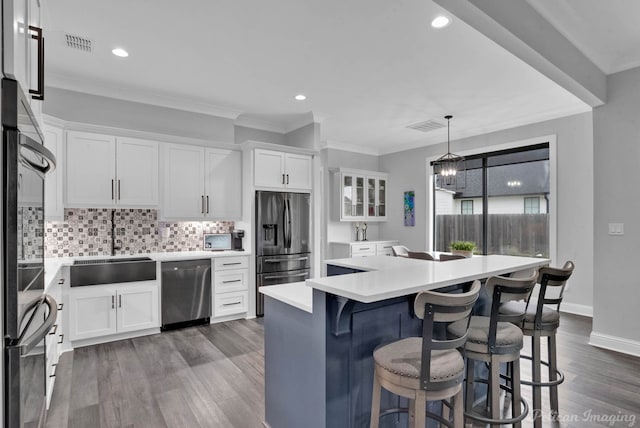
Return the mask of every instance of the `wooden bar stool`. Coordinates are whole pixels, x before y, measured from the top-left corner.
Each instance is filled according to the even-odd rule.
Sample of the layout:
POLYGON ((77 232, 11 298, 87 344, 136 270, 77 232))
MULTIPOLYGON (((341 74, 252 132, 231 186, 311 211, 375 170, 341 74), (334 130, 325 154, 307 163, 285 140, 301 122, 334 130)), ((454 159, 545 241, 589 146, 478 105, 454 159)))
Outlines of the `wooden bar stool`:
POLYGON ((479 281, 474 281, 469 291, 458 294, 450 294, 427 291, 418 294, 414 302, 414 309, 416 316, 423 320, 423 337, 410 337, 376 348, 373 355, 375 365, 370 428, 379 428, 381 392, 383 388, 399 396, 409 398, 409 409, 389 409, 384 411, 382 416, 408 410, 410 425, 417 428, 424 428, 426 416, 434 418, 444 425, 457 428, 464 425, 462 383, 464 376, 464 358, 458 349, 464 346, 467 336, 467 327, 473 306, 478 297, 481 285, 479 281), (445 326, 456 321, 465 327, 459 330, 459 334, 453 334, 442 340, 434 339, 434 327, 438 327, 443 322, 445 326), (447 405, 446 415, 453 408, 453 423, 444 417, 426 412, 426 401, 443 400, 443 410, 447 405))
POLYGON ((568 260, 562 268, 543 267, 539 271, 538 280, 540 287, 538 294, 532 293, 529 299, 525 302, 508 302, 499 309, 505 314, 511 314, 525 312, 525 318, 517 324, 521 327, 524 335, 532 337, 532 355, 520 357, 532 360, 532 381, 521 380, 522 384, 533 386, 533 394, 534 428, 542 427, 542 400, 541 387, 550 387, 550 404, 552 417, 556 417, 559 411, 558 396, 558 385, 564 381, 564 377, 557 367, 556 342, 556 335, 560 318, 559 309, 563 296, 564 288, 574 269, 574 263, 568 260), (548 339, 548 361, 543 361, 541 355, 541 339, 544 335, 548 339), (549 382, 542 382, 541 376, 542 365, 548 366, 549 382))
MULTIPOLYGON (((528 406, 520 393, 520 351, 523 346, 523 332, 513 323, 521 321, 524 317, 524 310, 518 314, 500 314, 500 307, 507 301, 527 299, 536 282, 537 272, 533 271, 528 278, 509 278, 498 276, 490 277, 487 281, 485 287, 492 300, 490 317, 476 316, 471 317, 465 349, 467 368, 466 383, 465 418, 488 424, 512 424, 518 428, 528 412, 528 406), (488 383, 489 418, 473 410, 475 397, 474 382, 488 383), (500 418, 500 392, 501 388, 511 393, 512 417, 508 419, 500 418), (489 379, 475 379, 475 360, 487 363, 489 367, 489 379), (502 385, 500 381, 500 363, 506 363, 511 374, 510 386, 502 385)), ((459 322, 449 325, 449 331, 456 335, 464 332, 465 325, 459 322)))

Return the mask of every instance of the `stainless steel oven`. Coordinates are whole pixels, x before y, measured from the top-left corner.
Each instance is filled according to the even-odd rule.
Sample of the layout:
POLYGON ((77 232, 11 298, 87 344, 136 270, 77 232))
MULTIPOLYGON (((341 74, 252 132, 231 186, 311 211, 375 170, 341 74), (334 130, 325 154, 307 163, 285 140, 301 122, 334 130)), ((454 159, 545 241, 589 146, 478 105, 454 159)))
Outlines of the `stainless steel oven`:
POLYGON ((4 427, 44 426, 45 420, 46 387, 45 364, 45 337, 57 318, 57 304, 51 296, 44 295, 44 176, 55 167, 55 158, 43 145, 43 138, 24 95, 17 82, 11 79, 2 79, 2 120, 3 210, 2 214, 3 232, 2 282, 4 319, 3 345, 4 427))

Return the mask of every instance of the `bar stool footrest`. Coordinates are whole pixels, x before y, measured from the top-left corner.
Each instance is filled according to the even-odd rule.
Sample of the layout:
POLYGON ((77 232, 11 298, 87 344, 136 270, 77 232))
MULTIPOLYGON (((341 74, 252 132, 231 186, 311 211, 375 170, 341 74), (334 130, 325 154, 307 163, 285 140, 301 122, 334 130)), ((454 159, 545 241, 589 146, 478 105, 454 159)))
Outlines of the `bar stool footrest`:
MULTIPOLYGON (((522 407, 522 413, 517 417, 512 418, 508 419, 497 419, 487 418, 477 414, 469 412, 465 412, 464 415, 465 419, 471 419, 471 420, 491 425, 510 425, 520 422, 526 418, 529 412, 529 408, 528 404, 525 399, 521 396, 520 400, 522 407)), ((512 388, 502 384, 499 384, 500 388, 512 395, 512 388)), ((489 382, 485 379, 474 379, 474 382, 484 383, 486 384, 489 382)))
MULTIPOLYGON (((427 411, 425 417, 429 417, 429 418, 437 420, 439 423, 444 425, 450 428, 453 428, 453 422, 446 420, 440 415, 435 414, 431 412, 427 411)), ((400 413, 408 413, 409 408, 391 408, 380 412, 380 418, 391 414, 400 413)))
MULTIPOLYGON (((535 382, 532 380, 523 380, 521 379, 520 383, 524 385, 533 386, 547 387, 556 386, 564 382, 565 378, 563 372, 556 368, 556 373, 558 377, 556 380, 547 382, 535 382)), ((540 363, 545 366, 549 368, 549 362, 540 360, 540 363)), ((532 360, 532 356, 522 355, 520 357, 528 360, 532 360)))

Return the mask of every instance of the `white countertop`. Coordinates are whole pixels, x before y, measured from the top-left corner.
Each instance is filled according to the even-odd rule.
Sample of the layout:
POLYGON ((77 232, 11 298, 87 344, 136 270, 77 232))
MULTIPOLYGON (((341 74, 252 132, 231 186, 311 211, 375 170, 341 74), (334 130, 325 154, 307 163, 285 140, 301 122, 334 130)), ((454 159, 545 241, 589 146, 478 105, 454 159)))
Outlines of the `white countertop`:
POLYGON ((306 280, 306 284, 313 288, 361 302, 368 303, 407 295, 425 290, 429 290, 512 272, 549 264, 549 259, 496 255, 489 256, 475 256, 471 258, 441 262, 382 256, 328 260, 324 263, 366 271, 360 273, 319 278, 306 280))
POLYGON ((346 245, 355 244, 376 244, 381 243, 398 242, 398 240, 396 239, 382 240, 384 239, 375 239, 377 240, 356 241, 333 241, 329 243, 332 244, 342 244, 346 245))
POLYGON ((259 291, 263 294, 309 313, 312 313, 312 297, 313 293, 311 288, 306 286, 305 282, 298 282, 294 283, 291 283, 275 285, 264 287, 260 287, 259 291))
POLYGON ((245 251, 185 251, 181 252, 173 252, 145 253, 129 255, 123 255, 109 256, 105 255, 95 256, 70 257, 60 258, 45 258, 44 262, 45 268, 45 294, 50 287, 53 281, 58 274, 61 267, 71 265, 77 260, 117 259, 139 257, 147 257, 160 262, 167 261, 190 260, 199 259, 238 256, 247 256, 252 253, 245 251))

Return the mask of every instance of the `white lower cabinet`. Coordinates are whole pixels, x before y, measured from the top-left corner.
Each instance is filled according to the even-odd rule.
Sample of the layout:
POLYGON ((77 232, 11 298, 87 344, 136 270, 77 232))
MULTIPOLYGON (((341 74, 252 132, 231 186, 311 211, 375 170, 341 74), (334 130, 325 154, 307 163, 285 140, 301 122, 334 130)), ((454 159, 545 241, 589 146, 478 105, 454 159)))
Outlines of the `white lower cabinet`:
POLYGON ((213 314, 214 318, 246 313, 248 309, 249 269, 248 270, 249 258, 246 256, 238 256, 234 257, 223 257, 214 259, 213 284, 214 288, 213 299, 213 314))
POLYGON ((111 285, 89 286, 71 289, 68 294, 69 310, 69 329, 70 339, 74 341, 158 327, 160 326, 159 309, 159 295, 157 282, 147 283, 128 285, 111 285))
POLYGON ((55 282, 49 287, 48 292, 56 301, 58 305, 58 309, 57 320, 47 336, 45 337, 46 361, 46 390, 47 408, 49 408, 52 396, 56 378, 57 366, 62 347, 65 339, 63 324, 65 316, 62 289, 66 281, 66 274, 67 270, 62 269, 58 275, 54 279, 55 282))
POLYGON ((347 258, 358 257, 381 256, 393 256, 392 246, 398 245, 398 241, 359 241, 357 242, 334 242, 330 243, 331 253, 331 258, 347 258))

